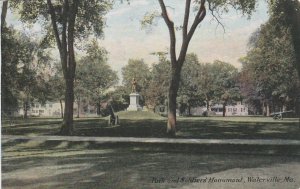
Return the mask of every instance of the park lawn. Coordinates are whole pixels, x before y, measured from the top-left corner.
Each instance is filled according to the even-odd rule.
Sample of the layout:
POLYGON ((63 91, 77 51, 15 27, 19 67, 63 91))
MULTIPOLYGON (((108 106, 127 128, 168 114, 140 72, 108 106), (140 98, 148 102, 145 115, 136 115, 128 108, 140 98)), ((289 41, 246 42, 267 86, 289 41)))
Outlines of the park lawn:
MULTIPOLYGON (((274 120, 270 117, 252 117, 247 117, 179 117, 177 127, 177 138, 192 138, 215 139, 300 139, 299 132, 299 119, 295 118, 287 118, 283 120, 274 120)), ((81 136, 99 136, 122 137, 167 137, 165 133, 167 121, 166 118, 150 112, 141 112, 119 112, 120 124, 115 126, 108 126, 108 117, 100 118, 74 118, 74 135, 81 136)), ((31 118, 27 120, 17 119, 11 122, 2 119, 2 134, 7 135, 26 135, 30 136, 37 135, 57 135, 61 125, 61 119, 37 118, 31 118)))
POLYGON ((141 188, 145 189, 156 188, 227 188, 233 189, 244 188, 297 188, 300 183, 300 162, 299 157, 293 156, 278 156, 242 154, 222 154, 198 153, 191 151, 181 151, 175 152, 162 149, 140 147, 128 145, 122 146, 110 146, 84 141, 60 141, 7 139, 2 142, 2 186, 7 189, 14 188, 30 189, 57 188, 100 188, 105 189, 118 188, 122 189, 135 188, 141 188), (290 176, 295 182, 271 183, 248 183, 247 178, 253 176, 266 178, 290 176), (243 178, 245 182, 239 183, 196 183, 184 179, 195 178, 201 178, 206 179, 213 178, 243 178), (164 179, 165 181, 159 182, 159 179, 164 179), (177 183, 179 177, 182 181, 177 183))
MULTIPOLYGON (((199 146, 179 146, 159 145, 133 144, 129 143, 123 144, 108 143, 104 144, 92 141, 49 140, 42 138, 37 140, 31 139, 15 139, 7 137, 2 139, 2 186, 7 189, 14 188, 34 189, 53 188, 101 188, 105 189, 116 188, 150 188, 179 188, 183 189, 196 188, 228 188, 232 189, 245 188, 296 188, 300 183, 300 174, 299 157, 281 154, 272 156, 255 154, 232 153, 217 151, 218 153, 203 152, 199 146), (263 183, 259 185, 247 182, 247 178, 253 176, 261 176, 271 178, 275 176, 291 176, 296 182, 272 183, 263 183), (245 183, 193 183, 184 179, 197 178, 239 178, 243 177, 245 183), (177 183, 178 178, 184 181, 177 183), (160 183, 160 179, 165 180, 160 183)), ((226 118, 216 117, 202 117, 196 118, 178 117, 177 138, 224 138, 228 139, 243 138, 282 139, 299 139, 298 119, 275 121, 271 118, 253 117, 230 117, 226 118)), ((119 126, 108 126, 108 118, 74 118, 74 125, 75 135, 82 136, 114 136, 137 137, 165 137, 166 119, 155 114, 126 112, 119 113, 121 121, 119 126)), ((2 135, 56 135, 60 129, 61 119, 32 118, 25 121, 20 119, 13 123, 2 123, 2 135)), ((230 145, 215 148, 221 148, 232 149, 230 145)), ((251 153, 256 150, 251 149, 251 153)))

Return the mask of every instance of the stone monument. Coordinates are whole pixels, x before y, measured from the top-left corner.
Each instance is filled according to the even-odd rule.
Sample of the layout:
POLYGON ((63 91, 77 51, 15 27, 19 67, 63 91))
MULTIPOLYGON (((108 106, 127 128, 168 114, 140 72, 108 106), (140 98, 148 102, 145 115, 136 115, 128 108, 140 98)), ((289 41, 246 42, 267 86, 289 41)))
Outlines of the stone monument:
POLYGON ((132 83, 132 90, 130 96, 130 104, 128 108, 126 109, 129 111, 141 111, 142 109, 142 108, 139 104, 139 100, 140 96, 137 91, 137 82, 135 78, 133 78, 132 83))

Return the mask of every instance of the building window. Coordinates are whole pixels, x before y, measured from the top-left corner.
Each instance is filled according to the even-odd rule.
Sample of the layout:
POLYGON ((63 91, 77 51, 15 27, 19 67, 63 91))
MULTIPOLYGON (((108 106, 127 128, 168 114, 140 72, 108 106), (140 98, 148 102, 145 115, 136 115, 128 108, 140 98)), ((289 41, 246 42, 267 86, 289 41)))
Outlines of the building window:
POLYGON ((39 110, 39 113, 42 114, 44 113, 44 110, 39 110))
POLYGON ((241 108, 241 112, 243 112, 243 108, 241 108))
POLYGON ((39 108, 39 104, 36 104, 35 107, 38 108, 39 108))
POLYGON ((49 104, 49 107, 52 108, 52 104, 49 104))

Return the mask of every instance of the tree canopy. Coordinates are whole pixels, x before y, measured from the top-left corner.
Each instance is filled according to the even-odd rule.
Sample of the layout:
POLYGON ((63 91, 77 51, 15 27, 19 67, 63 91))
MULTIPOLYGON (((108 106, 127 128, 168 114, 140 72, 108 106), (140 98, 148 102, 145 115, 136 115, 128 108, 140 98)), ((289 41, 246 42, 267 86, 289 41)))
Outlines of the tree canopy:
POLYGON ((74 91, 74 81, 76 69, 76 61, 75 56, 76 52, 74 48, 76 41, 84 38, 92 34, 98 37, 103 36, 104 16, 111 7, 110 1, 94 0, 89 1, 71 0, 47 0, 46 4, 44 0, 28 1, 11 0, 9 6, 19 13, 21 21, 31 23, 39 22, 43 27, 45 35, 41 44, 44 48, 55 42, 59 52, 63 75, 65 82, 65 108, 63 124, 60 133, 66 135, 71 135, 73 132, 73 113, 74 91))
MULTIPOLYGON (((299 79, 297 76, 297 72, 295 68, 297 64, 296 51, 294 44, 294 40, 291 28, 287 26, 287 21, 282 10, 280 15, 273 13, 271 14, 270 19, 257 30, 250 39, 249 46, 250 44, 250 49, 245 58, 241 59, 243 66, 241 77, 244 83, 241 88, 244 95, 248 101, 257 103, 258 99, 264 108, 265 115, 269 115, 271 105, 275 111, 276 106, 283 103, 286 106, 291 99, 295 99, 295 97, 298 93, 297 90, 299 87, 299 79)), ((271 7, 273 11, 276 9, 287 9, 281 6, 286 6, 287 1, 282 4, 277 2, 275 7, 271 7)))
POLYGON ((92 104, 98 106, 98 113, 100 113, 100 104, 103 97, 109 88, 117 84, 118 78, 116 71, 113 71, 107 63, 107 51, 104 49, 99 47, 97 41, 92 41, 87 48, 87 54, 80 59, 78 63, 78 67, 76 72, 75 83, 75 97, 77 98, 77 102, 79 102, 81 98, 85 98, 92 104))
POLYGON ((2 90, 1 101, 4 108, 2 110, 7 113, 18 110, 19 106, 22 104, 25 110, 25 114, 30 105, 33 101, 35 99, 41 102, 45 102, 48 97, 46 90, 47 86, 45 74, 42 70, 49 65, 50 58, 47 53, 41 53, 39 48, 37 42, 32 40, 30 36, 28 36, 21 32, 18 32, 9 26, 9 28, 3 27, 1 36, 2 44, 1 48, 2 64, 1 86, 2 90))

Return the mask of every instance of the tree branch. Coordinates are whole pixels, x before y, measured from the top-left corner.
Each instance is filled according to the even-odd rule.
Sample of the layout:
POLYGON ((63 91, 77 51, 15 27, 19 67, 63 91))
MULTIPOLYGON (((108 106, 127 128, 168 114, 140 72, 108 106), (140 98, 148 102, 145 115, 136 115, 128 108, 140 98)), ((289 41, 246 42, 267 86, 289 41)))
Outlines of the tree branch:
POLYGON ((223 26, 222 27, 225 34, 225 29, 224 25, 220 22, 219 18, 214 14, 214 10, 211 6, 211 4, 208 0, 209 9, 212 15, 216 20, 218 23, 217 27, 219 25, 223 26))
POLYGON ((67 75, 66 58, 65 60, 66 54, 63 49, 61 40, 59 35, 57 23, 57 20, 54 8, 52 4, 51 0, 47 0, 47 3, 48 5, 51 18, 52 26, 56 40, 58 49, 60 54, 62 68, 64 77, 68 76, 67 75))
POLYGON ((176 51, 176 39, 174 26, 174 22, 170 20, 170 19, 167 12, 166 7, 163 0, 158 0, 162 11, 162 17, 163 17, 166 24, 168 26, 170 38, 170 49, 171 61, 172 65, 177 64, 176 51))
POLYGON ((182 65, 184 61, 188 47, 190 41, 196 29, 199 24, 204 18, 206 14, 205 4, 206 0, 201 0, 200 6, 198 11, 196 15, 193 23, 188 33, 187 34, 186 38, 184 38, 182 44, 180 54, 178 60, 178 62, 182 65))
POLYGON ((206 0, 201 0, 200 6, 196 16, 195 17, 194 21, 191 27, 189 32, 188 33, 187 40, 189 41, 193 35, 196 29, 199 24, 204 18, 206 15, 206 11, 205 4, 206 0))
POLYGON ((52 24, 53 29, 57 44, 59 51, 61 51, 61 41, 59 35, 58 29, 56 21, 57 21, 54 8, 53 7, 51 0, 47 0, 47 3, 48 5, 51 18, 52 24))
POLYGON ((186 0, 185 11, 185 13, 183 25, 183 41, 187 36, 188 24, 190 9, 191 0, 186 0))

